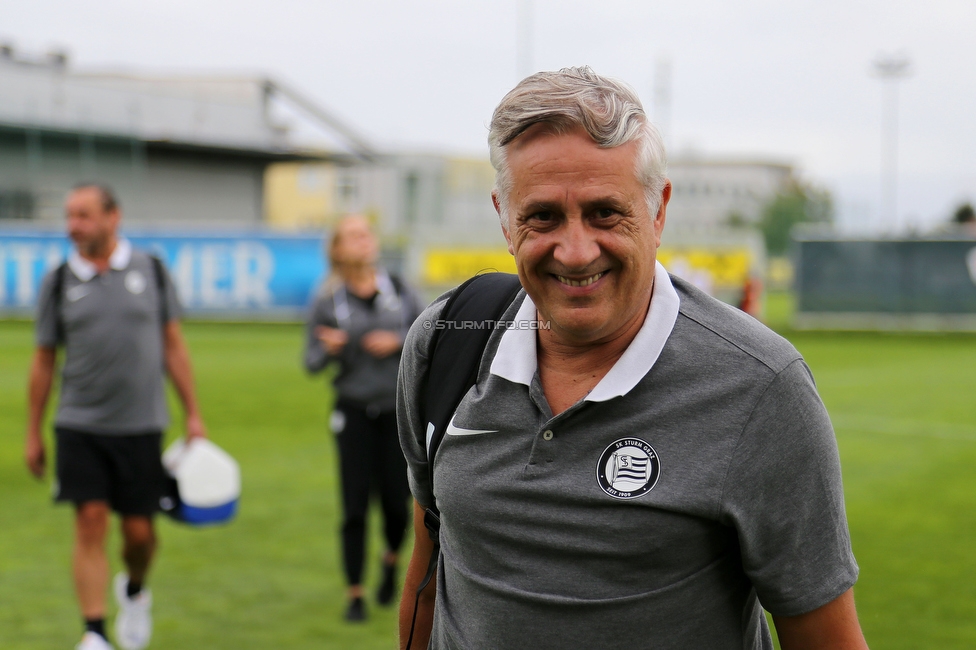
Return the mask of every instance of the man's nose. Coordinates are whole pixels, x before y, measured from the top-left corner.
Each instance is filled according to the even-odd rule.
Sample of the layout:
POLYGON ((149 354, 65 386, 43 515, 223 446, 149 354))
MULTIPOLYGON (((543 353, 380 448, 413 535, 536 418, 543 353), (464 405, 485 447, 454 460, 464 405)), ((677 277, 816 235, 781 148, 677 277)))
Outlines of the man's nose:
POLYGON ((558 233, 559 240, 556 245, 554 252, 554 259, 569 270, 584 270, 600 257, 600 248, 595 238, 595 233, 584 222, 581 218, 571 217, 564 222, 558 233))

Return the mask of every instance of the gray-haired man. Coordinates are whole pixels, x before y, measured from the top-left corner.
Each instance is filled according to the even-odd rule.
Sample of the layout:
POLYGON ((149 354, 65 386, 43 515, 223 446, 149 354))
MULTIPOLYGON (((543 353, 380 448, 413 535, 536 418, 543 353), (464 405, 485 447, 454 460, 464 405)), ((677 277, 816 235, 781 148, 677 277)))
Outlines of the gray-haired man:
MULTIPOLYGON (((865 648, 850 591, 857 575, 846 523, 836 441, 809 371, 796 349, 753 319, 704 295, 655 263, 671 192, 661 140, 630 88, 581 68, 532 75, 510 92, 494 112, 489 140, 497 178, 493 198, 523 289, 502 319, 539 320, 548 327, 496 331, 489 340, 476 383, 460 403, 436 455, 432 485, 428 478, 423 385, 433 332, 415 325, 404 346, 398 412, 415 504, 416 543, 404 594, 417 588, 425 572, 432 544, 422 522, 424 509, 435 499, 441 515, 439 573, 420 598, 412 647, 450 648, 772 648, 762 607, 772 612, 783 648, 865 648)), ((401 608, 401 647, 407 646, 415 599, 406 595, 401 608)), ((446 303, 434 302, 417 323, 438 319, 446 303)))

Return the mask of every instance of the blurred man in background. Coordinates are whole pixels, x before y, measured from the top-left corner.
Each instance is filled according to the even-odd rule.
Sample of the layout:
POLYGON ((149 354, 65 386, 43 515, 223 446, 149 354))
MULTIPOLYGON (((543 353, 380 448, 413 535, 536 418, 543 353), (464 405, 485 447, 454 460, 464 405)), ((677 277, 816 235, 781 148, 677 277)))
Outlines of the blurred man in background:
POLYGON ((195 398, 189 355, 179 325, 180 306, 172 283, 160 260, 136 250, 117 233, 121 215, 114 194, 104 186, 87 184, 76 187, 66 200, 67 231, 75 247, 67 262, 45 276, 41 289, 36 324, 36 347, 29 378, 29 412, 25 454, 29 471, 42 478, 48 461, 41 427, 55 369, 58 346, 65 349, 58 409, 55 417, 56 455, 55 499, 75 504, 74 580, 86 631, 77 650, 109 650, 105 626, 109 566, 105 546, 111 509, 120 515, 126 573, 117 574, 113 586, 119 606, 115 627, 118 645, 127 650, 146 648, 152 635, 151 594, 145 583, 156 545, 153 519, 166 483, 160 457, 162 433, 168 423, 163 374, 168 374, 184 406, 188 440, 207 435, 195 398))
POLYGON ((423 523, 426 509, 440 509, 440 559, 435 580, 416 598, 402 599, 400 647, 425 648, 638 648, 768 650, 774 647, 762 608, 772 612, 782 648, 864 649, 851 591, 858 574, 848 534, 836 440, 807 366, 795 348, 752 318, 668 274, 656 260, 671 191, 662 143, 632 90, 585 67, 529 76, 504 98, 492 117, 489 141, 497 177, 493 198, 523 289, 499 319, 540 326, 499 329, 489 338, 474 387, 460 400, 434 457, 426 445, 438 435, 424 414, 435 323, 444 318, 445 298, 425 310, 405 342, 397 410, 415 504, 415 548, 404 587, 408 594, 422 583, 434 544, 423 523))

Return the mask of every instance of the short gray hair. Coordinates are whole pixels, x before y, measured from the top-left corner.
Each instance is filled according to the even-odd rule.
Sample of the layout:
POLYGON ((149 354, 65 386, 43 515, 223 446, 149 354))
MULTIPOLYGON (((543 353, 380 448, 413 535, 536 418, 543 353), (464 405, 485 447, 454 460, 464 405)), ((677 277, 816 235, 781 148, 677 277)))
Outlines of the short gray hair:
POLYGON ((620 146, 633 141, 639 141, 636 173, 645 190, 646 201, 652 218, 657 213, 666 181, 666 155, 660 133, 648 119, 636 93, 625 83, 595 74, 588 66, 562 69, 557 72, 540 72, 526 78, 504 97, 492 115, 488 140, 491 163, 496 171, 495 190, 499 201, 502 225, 507 229, 508 194, 511 188, 511 179, 507 159, 507 146, 534 124, 546 124, 554 133, 564 133, 581 126, 599 147, 610 148, 620 146))
POLYGON ((86 182, 75 183, 71 192, 86 189, 92 189, 99 193, 103 211, 108 212, 118 208, 119 206, 118 201, 114 192, 107 184, 96 182, 86 182))

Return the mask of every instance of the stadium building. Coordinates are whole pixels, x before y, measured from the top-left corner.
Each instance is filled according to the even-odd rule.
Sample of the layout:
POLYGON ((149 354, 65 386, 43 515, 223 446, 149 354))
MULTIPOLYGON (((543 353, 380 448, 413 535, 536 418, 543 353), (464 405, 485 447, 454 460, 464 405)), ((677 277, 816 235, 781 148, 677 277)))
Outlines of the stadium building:
MULTIPOLYGON (((484 269, 515 271, 490 200, 495 173, 487 159, 420 153, 379 153, 365 139, 317 104, 274 80, 251 76, 193 77, 75 71, 61 53, 29 58, 0 45, 0 234, 9 233, 0 244, 0 311, 30 309, 41 270, 58 261, 67 243, 31 238, 29 231, 62 231, 62 204, 66 191, 81 180, 105 181, 117 190, 130 233, 160 232, 142 243, 157 249, 182 278, 181 295, 196 313, 296 313, 321 272, 321 236, 341 214, 365 213, 377 227, 387 265, 434 295, 484 269), (294 247, 301 245, 305 269, 276 288, 278 279, 297 259, 294 247), (178 240, 193 232, 222 234, 218 240, 178 240)), ((677 158, 669 166, 674 188, 661 260, 708 291, 736 305, 748 280, 763 276, 765 263, 762 241, 754 231, 725 229, 733 215, 748 224, 757 221, 763 205, 790 181, 793 169, 781 163, 677 158)))
POLYGON ((368 158, 372 151, 353 133, 318 107, 272 80, 252 77, 156 77, 132 74, 78 72, 69 67, 66 55, 56 53, 40 58, 21 58, 9 45, 0 47, 0 220, 32 221, 37 226, 60 221, 65 192, 81 179, 104 181, 116 189, 130 223, 164 226, 258 225, 264 220, 264 176, 269 164, 284 161, 347 161, 368 158), (296 144, 276 112, 279 103, 294 104, 326 128, 336 145, 327 151, 306 149, 296 144))
POLYGON ((710 230, 736 222, 743 224, 757 224, 763 209, 774 196, 788 188, 795 180, 792 166, 783 162, 741 159, 711 159, 685 155, 680 155, 669 161, 668 170, 673 189, 668 211, 668 227, 696 231, 710 230))

